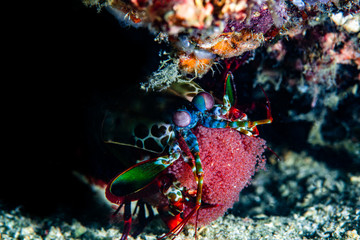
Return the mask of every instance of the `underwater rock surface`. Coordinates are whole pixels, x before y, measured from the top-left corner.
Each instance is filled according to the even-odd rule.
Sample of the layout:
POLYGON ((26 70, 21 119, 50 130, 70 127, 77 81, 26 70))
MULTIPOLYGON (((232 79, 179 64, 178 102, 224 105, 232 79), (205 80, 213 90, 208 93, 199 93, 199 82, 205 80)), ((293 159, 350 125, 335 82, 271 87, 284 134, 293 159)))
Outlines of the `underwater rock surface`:
MULTIPOLYGON (((324 163, 320 163, 305 153, 297 153, 289 151, 283 156, 283 160, 277 162, 273 159, 272 164, 268 166, 268 170, 259 172, 255 177, 252 184, 247 191, 241 193, 239 203, 235 205, 230 214, 220 218, 209 225, 200 229, 198 239, 319 239, 360 239, 360 173, 347 173, 338 169, 331 169, 324 163)), ((106 224, 102 225, 96 222, 84 224, 75 219, 66 222, 57 217, 35 218, 23 214, 21 209, 13 210, 5 210, 1 204, 0 227, 1 239, 44 239, 49 240, 54 239, 120 239, 122 230, 116 225, 110 226, 106 224)), ((135 239, 154 239, 164 232, 159 218, 150 225, 135 239)), ((188 226, 176 239, 181 240, 192 239, 194 235, 194 227, 188 226)), ((129 239, 133 239, 130 235, 129 239)))

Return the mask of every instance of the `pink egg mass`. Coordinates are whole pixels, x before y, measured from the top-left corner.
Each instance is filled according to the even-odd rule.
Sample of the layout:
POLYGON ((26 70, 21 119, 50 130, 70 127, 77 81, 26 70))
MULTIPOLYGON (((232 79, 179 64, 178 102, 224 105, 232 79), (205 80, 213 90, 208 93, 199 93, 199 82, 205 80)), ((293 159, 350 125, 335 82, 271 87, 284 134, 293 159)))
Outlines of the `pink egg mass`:
MULTIPOLYGON (((258 169, 264 169, 265 165, 265 158, 263 157, 266 141, 258 137, 250 137, 230 129, 212 129, 199 126, 193 130, 199 142, 200 155, 204 172, 204 179, 202 203, 211 207, 200 208, 197 225, 202 226, 207 224, 221 216, 239 200, 239 192, 250 183, 251 178, 258 169)), ((185 187, 190 190, 196 190, 197 185, 192 171, 189 165, 183 161, 176 161, 168 170, 168 174, 173 174, 178 181, 185 187)), ((181 148, 186 153, 190 153, 189 149, 185 144, 180 141, 181 148)), ((185 216, 192 209, 188 207, 184 209, 185 216)), ((189 222, 195 225, 196 215, 189 222)))

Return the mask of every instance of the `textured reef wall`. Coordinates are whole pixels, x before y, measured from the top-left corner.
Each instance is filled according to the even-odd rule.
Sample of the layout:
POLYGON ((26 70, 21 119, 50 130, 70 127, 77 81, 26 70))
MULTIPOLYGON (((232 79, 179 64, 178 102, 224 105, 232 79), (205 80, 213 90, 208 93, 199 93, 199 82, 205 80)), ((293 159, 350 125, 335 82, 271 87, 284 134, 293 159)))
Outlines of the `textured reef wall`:
MULTIPOLYGON (((258 99, 262 98, 256 86, 263 86, 272 103, 272 111, 275 119, 271 127, 267 128, 260 134, 281 157, 284 162, 272 162, 268 172, 259 174, 253 185, 241 191, 239 201, 226 217, 213 223, 200 233, 200 237, 224 239, 244 239, 269 237, 285 239, 310 238, 359 238, 359 228, 357 190, 351 195, 345 188, 356 189, 358 174, 357 168, 360 162, 359 106, 360 60, 359 44, 360 20, 359 1, 242 1, 133 1, 129 2, 115 1, 99 2, 85 0, 86 4, 106 8, 123 23, 149 29, 154 35, 155 41, 169 46, 166 50, 160 52, 160 66, 140 86, 147 91, 175 91, 178 83, 196 82, 205 89, 213 92, 219 100, 222 96, 224 72, 233 71, 239 104, 246 113, 250 113, 252 117, 260 115, 258 99), (246 217, 243 221, 234 220, 232 215, 246 217), (229 227, 230 232, 221 233, 229 227)), ((212 214, 222 215, 210 208, 202 210, 211 214, 200 211, 199 224, 215 219, 212 214)), ((233 198, 219 189, 227 197, 216 202, 226 209, 232 205, 227 203, 233 198)), ((185 186, 192 185, 182 178, 191 179, 192 175, 190 171, 186 174, 182 173, 177 177, 185 186)), ((193 236, 190 228, 183 236, 193 236)), ((226 184, 219 181, 219 188, 226 184)), ((181 161, 172 166, 177 168, 181 161)))
POLYGON ((302 106, 288 106, 286 116, 294 121, 306 121, 314 123, 308 137, 308 143, 325 147, 330 146, 349 153, 353 158, 358 159, 359 142, 354 134, 358 135, 358 117, 355 110, 350 114, 344 108, 350 109, 357 108, 357 105, 349 106, 358 99, 359 69, 359 1, 353 1, 223 1, 129 1, 83 1, 87 5, 107 9, 123 23, 148 29, 155 35, 155 41, 163 42, 172 48, 161 53, 162 59, 159 68, 141 86, 146 89, 167 89, 175 82, 200 81, 206 89, 204 82, 212 78, 208 72, 226 71, 230 68, 237 68, 230 64, 234 58, 240 58, 250 53, 250 61, 247 66, 235 73, 241 78, 250 78, 254 84, 264 84, 268 91, 277 90, 279 98, 284 97, 280 92, 284 92, 292 103, 298 103, 302 106), (251 76, 243 70, 250 69, 257 76, 251 76))

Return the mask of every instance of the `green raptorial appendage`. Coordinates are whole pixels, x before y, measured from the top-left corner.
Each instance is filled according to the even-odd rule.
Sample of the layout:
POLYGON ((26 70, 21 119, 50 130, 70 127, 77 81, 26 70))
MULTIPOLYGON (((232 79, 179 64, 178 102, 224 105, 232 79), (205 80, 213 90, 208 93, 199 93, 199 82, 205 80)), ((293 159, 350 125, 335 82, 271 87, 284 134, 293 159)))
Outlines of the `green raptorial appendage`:
POLYGON ((225 81, 226 81, 226 87, 225 94, 228 96, 230 104, 232 105, 230 106, 234 106, 235 102, 234 90, 233 89, 232 83, 233 79, 233 75, 230 73, 228 73, 228 74, 225 81))
POLYGON ((158 164, 154 161, 149 160, 136 165, 133 167, 122 173, 115 178, 111 184, 110 188, 110 192, 116 196, 125 196, 130 194, 135 193, 141 190, 150 184, 162 171, 166 169, 167 166, 158 164))

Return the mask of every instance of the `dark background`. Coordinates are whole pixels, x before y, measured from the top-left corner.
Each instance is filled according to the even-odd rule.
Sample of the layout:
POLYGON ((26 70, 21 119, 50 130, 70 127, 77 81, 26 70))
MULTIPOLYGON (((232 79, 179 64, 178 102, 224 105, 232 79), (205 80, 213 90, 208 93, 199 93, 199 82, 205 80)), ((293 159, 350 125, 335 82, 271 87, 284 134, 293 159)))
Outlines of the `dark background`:
POLYGON ((92 168, 92 160, 98 156, 102 157, 103 151, 100 146, 96 147, 97 122, 101 117, 101 108, 118 97, 131 94, 131 86, 139 86, 151 72, 157 69, 160 45, 152 41, 154 37, 147 30, 120 26, 117 20, 104 9, 98 12, 96 8, 87 8, 78 0, 62 1, 60 5, 46 5, 38 11, 31 13, 32 18, 22 21, 21 28, 17 27, 13 31, 17 32, 16 41, 8 45, 9 50, 17 50, 9 55, 9 85, 3 88, 3 94, 8 89, 12 91, 6 97, 3 119, 7 122, 4 126, 4 138, 5 142, 0 178, 0 203, 2 208, 13 209, 20 206, 23 211, 33 216, 47 216, 61 213, 71 216, 81 215, 95 205, 88 186, 73 175, 74 170, 87 174, 92 168))

